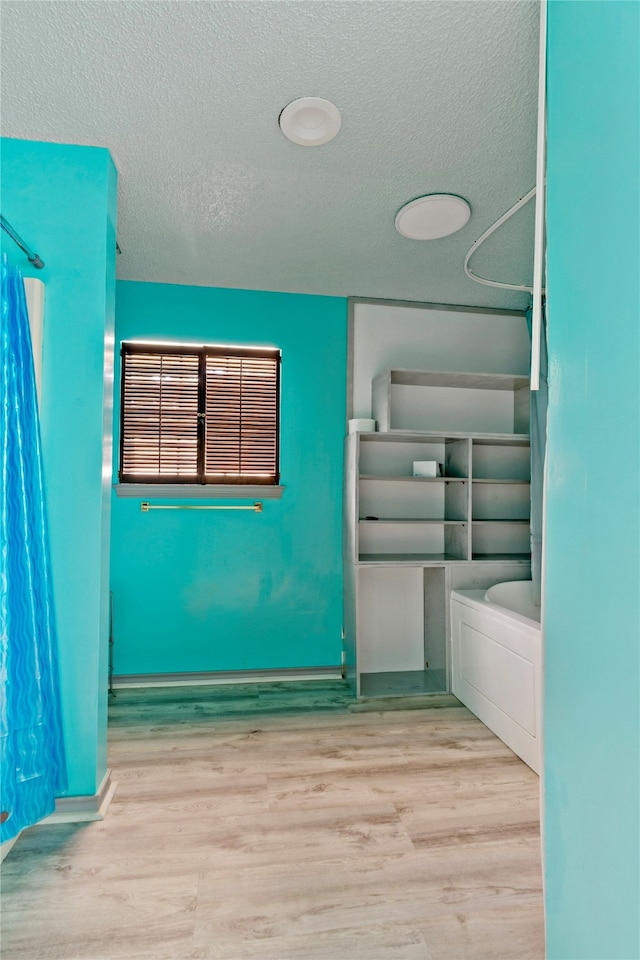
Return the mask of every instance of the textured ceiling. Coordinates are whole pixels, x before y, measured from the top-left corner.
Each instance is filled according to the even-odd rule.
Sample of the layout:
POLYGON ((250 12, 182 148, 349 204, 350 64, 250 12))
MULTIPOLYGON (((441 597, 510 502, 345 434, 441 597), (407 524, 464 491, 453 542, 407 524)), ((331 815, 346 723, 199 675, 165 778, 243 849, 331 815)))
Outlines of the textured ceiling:
MULTIPOLYGON (((199 0, 132 0, 45 2, 3 0, 2 7, 2 133, 7 136, 109 147, 119 171, 119 277, 135 280, 511 307, 523 307, 526 296, 479 286, 463 276, 463 257, 475 239, 535 183, 538 6, 535 0, 338 0, 199 0), (394 216, 404 201, 432 192, 453 192, 470 200, 471 221, 456 236, 428 242, 412 242, 395 233, 394 216), (294 145, 282 136, 276 121, 283 106, 299 96, 319 96, 334 101, 343 114, 343 129, 334 141, 314 149, 294 145)), ((531 282, 534 213, 530 203, 484 246, 472 263, 476 272, 517 283, 531 282)))

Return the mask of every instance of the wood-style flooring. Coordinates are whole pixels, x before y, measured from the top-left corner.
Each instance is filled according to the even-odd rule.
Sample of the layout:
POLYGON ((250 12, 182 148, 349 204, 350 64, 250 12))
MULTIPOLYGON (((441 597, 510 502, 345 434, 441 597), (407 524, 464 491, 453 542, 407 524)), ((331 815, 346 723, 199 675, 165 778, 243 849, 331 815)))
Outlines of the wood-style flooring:
POLYGON ((530 960, 544 957, 537 777, 455 699, 445 697, 404 702, 413 710, 383 700, 356 704, 341 681, 311 682, 119 690, 111 703, 109 762, 119 786, 105 821, 81 825, 45 825, 26 830, 2 866, 3 960, 135 960, 530 960))

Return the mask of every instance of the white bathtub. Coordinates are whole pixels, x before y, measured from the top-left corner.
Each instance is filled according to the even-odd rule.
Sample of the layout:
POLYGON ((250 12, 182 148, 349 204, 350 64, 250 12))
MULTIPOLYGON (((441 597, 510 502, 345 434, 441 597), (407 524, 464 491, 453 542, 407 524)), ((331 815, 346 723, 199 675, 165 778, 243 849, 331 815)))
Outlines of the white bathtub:
POLYGON ((487 590, 454 590, 451 596, 452 650, 452 693, 536 772, 540 773, 541 753, 540 733, 541 729, 541 634, 539 610, 533 602, 530 580, 497 584, 487 590))

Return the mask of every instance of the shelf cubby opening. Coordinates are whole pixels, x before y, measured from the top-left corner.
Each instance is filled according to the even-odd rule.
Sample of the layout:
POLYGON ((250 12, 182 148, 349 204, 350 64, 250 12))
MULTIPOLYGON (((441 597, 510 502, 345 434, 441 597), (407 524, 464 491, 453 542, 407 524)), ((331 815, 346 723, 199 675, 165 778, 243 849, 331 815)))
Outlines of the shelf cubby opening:
POLYGON ((472 443, 472 474, 473 480, 507 480, 530 481, 530 446, 528 440, 523 440, 516 443, 500 443, 474 439, 472 443))
POLYGON ((362 434, 360 438, 359 472, 361 477, 408 479, 420 482, 448 479, 465 479, 469 477, 470 465, 470 451, 467 439, 449 438, 442 436, 420 438, 413 435, 394 435, 386 433, 362 434), (441 473, 435 477, 414 477, 413 462, 431 460, 441 465, 441 473))
POLYGON ((372 480, 360 478, 359 509, 360 519, 372 516, 381 519, 393 517, 400 519, 410 518, 421 519, 443 519, 445 511, 445 488, 443 483, 414 483, 411 479, 405 480, 399 479, 392 483, 385 480, 372 480))
POLYGON ((359 491, 359 519, 374 518, 384 520, 393 518, 398 519, 464 521, 469 520, 469 482, 465 480, 449 480, 445 478, 438 481, 433 479, 420 482, 420 478, 395 479, 391 484, 387 478, 361 477, 359 491))
POLYGON ((415 555, 450 556, 456 559, 465 559, 468 553, 468 521, 429 520, 389 518, 381 521, 360 520, 358 524, 359 558, 369 554, 380 555, 388 554, 401 555, 410 558, 415 555))
POLYGON ((446 640, 447 604, 445 589, 446 570, 441 566, 431 569, 409 568, 359 568, 358 613, 361 631, 358 650, 360 697, 406 696, 447 693, 447 644, 446 640))
POLYGON ((444 694, 448 693, 446 669, 434 670, 392 671, 360 674, 360 698, 369 699, 444 694))
POLYGON ((485 433, 514 434, 527 433, 529 428, 529 386, 527 377, 502 374, 485 374, 389 369, 378 375, 372 385, 372 415, 379 422, 381 430, 439 430, 460 433, 485 433))
POLYGON ((472 486, 472 516, 474 521, 489 520, 519 520, 528 521, 530 514, 530 486, 528 482, 522 481, 515 482, 483 481, 473 481, 472 486))
POLYGON ((482 520, 471 523, 472 535, 472 559, 479 559, 488 558, 522 559, 530 556, 530 527, 528 521, 500 520, 482 520))
POLYGON ((449 521, 458 520, 468 520, 470 507, 469 503, 470 491, 470 487, 468 482, 452 482, 446 481, 444 487, 444 518, 449 521))

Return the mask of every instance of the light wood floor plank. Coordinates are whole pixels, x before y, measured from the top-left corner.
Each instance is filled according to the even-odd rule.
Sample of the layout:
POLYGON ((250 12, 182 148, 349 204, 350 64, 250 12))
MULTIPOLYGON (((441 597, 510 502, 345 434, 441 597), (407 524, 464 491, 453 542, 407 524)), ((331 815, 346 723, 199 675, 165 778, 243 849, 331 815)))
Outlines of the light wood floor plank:
POLYGON ((208 960, 433 960, 420 930, 402 925, 382 925, 365 928, 342 929, 308 935, 271 938, 238 942, 214 939, 199 945, 194 956, 208 960))
POLYGON ((138 957, 179 957, 178 950, 191 948, 198 881, 198 874, 174 875, 170 872, 131 879, 122 876, 112 881, 86 871, 79 875, 63 868, 57 875, 39 873, 21 899, 4 893, 2 953, 3 959, 36 960, 43 958, 60 958, 66 960, 91 960, 95 958, 138 957))
POLYGON ((120 690, 111 705, 110 764, 119 787, 105 821, 82 825, 46 825, 26 830, 3 865, 3 960, 345 960, 542 960, 544 948, 539 838, 537 777, 463 707, 446 697, 422 709, 362 709, 338 680, 301 683, 120 690))

